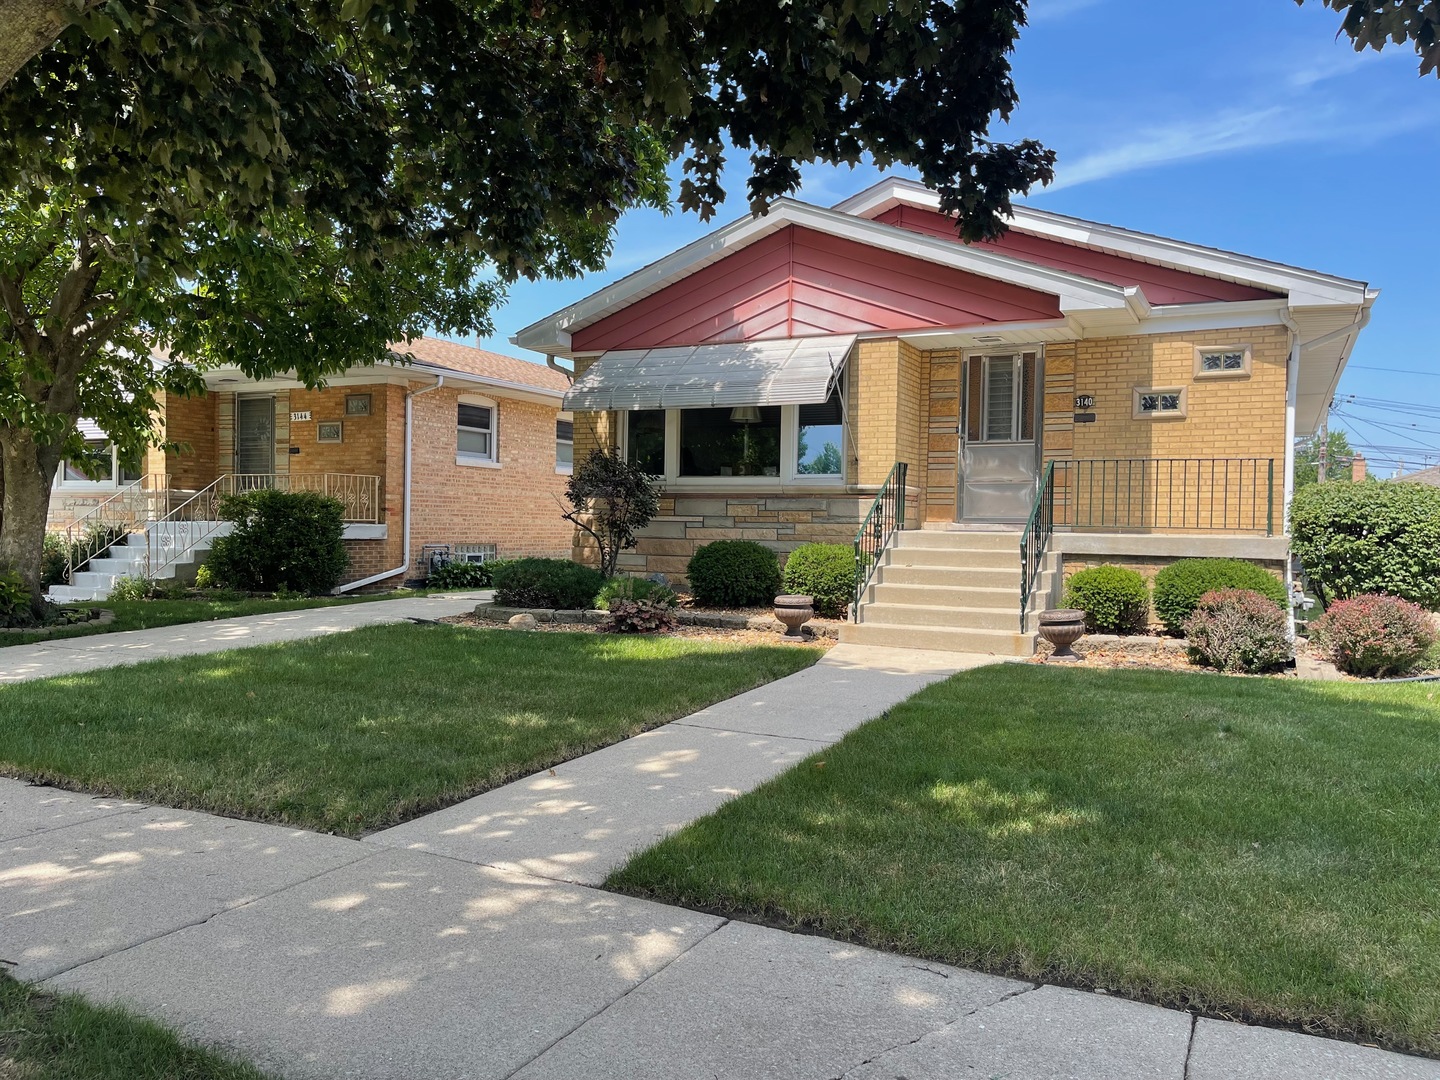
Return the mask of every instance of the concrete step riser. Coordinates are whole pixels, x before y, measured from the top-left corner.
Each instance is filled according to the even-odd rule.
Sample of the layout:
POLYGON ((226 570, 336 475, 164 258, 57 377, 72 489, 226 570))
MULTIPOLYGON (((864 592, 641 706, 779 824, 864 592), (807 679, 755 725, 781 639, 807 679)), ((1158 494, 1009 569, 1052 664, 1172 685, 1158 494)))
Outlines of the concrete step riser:
POLYGON ((919 627, 942 627, 965 630, 1019 631, 1018 599, 1014 608, 963 609, 959 608, 880 603, 868 605, 862 610, 862 623, 876 623, 896 626, 919 627))
POLYGON ((1018 559, 1020 534, 1016 532, 957 532, 906 530, 895 534, 895 544, 896 548, 946 550, 988 550, 1013 552, 1018 559))
POLYGON ((947 606, 945 607, 1017 610, 1020 597, 1020 589, 998 589, 941 587, 883 582, 870 589, 874 602, 898 605, 947 606))
POLYGON ((955 629, 950 628, 895 626, 877 623, 847 624, 840 629, 840 642, 887 647, 990 654, 1001 656, 1027 657, 1034 654, 1035 637, 1011 632, 955 629))
POLYGON ((987 568, 1002 569, 1013 568, 1018 576, 1020 564, 1018 552, 997 550, 965 550, 938 548, 896 548, 889 551, 887 556, 889 565, 937 566, 961 569, 987 568))
POLYGON ((880 568, 875 579, 885 584, 1012 589, 1018 594, 1020 585, 1020 573, 1018 569, 968 569, 945 567, 887 565, 880 568))

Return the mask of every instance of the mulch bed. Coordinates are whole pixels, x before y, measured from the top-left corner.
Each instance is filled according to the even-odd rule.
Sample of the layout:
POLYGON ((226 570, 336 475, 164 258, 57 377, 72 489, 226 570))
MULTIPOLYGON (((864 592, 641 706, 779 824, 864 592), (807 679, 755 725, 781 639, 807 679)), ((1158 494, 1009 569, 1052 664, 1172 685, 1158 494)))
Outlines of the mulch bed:
MULTIPOLYGON (((756 645, 793 645, 828 649, 837 643, 832 637, 818 636, 796 640, 770 631, 696 626, 681 626, 660 636, 756 645)), ((471 613, 441 618, 437 622, 495 630, 515 632, 579 633, 602 633, 600 626, 593 623, 540 623, 528 630, 513 629, 507 623, 481 619, 471 613)))

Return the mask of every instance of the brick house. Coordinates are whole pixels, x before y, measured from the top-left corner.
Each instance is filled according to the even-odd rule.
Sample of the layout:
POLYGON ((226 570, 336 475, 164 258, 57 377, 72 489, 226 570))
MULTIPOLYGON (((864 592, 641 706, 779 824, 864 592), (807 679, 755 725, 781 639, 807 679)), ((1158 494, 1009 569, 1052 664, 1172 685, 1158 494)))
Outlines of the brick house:
MULTIPOLYGON (((143 462, 125 462, 113 454, 109 473, 97 479, 64 462, 52 489, 51 528, 78 534, 101 522, 130 530, 131 538, 77 573, 71 586, 51 590, 56 599, 103 597, 114 577, 130 572, 164 576, 193 569, 222 527, 216 520, 219 496, 255 487, 324 491, 344 503, 350 568, 341 589, 392 586, 425 577, 431 555, 440 550, 459 557, 569 556, 573 530, 558 507, 571 466, 571 423, 560 407, 569 379, 548 367, 431 337, 395 348, 412 359, 348 370, 314 391, 291 379, 248 380, 236 368, 208 371, 204 396, 164 399, 157 421, 164 439, 179 448, 151 449, 143 462)), ((82 430, 98 449, 109 445, 104 433, 89 423, 82 430)))
POLYGON ((830 209, 781 199, 764 215, 734 222, 516 334, 515 344, 572 362, 577 377, 564 402, 575 414, 576 453, 611 445, 648 464, 665 481, 662 513, 622 564, 626 570, 681 578, 696 547, 715 538, 753 538, 783 555, 805 541, 858 543, 868 577, 848 639, 1023 654, 1031 648, 1034 611, 1057 598, 1065 573, 1103 560, 1152 571, 1174 558, 1201 553, 1249 558, 1285 574, 1294 436, 1316 428, 1377 294, 1364 283, 1036 210, 1017 209, 1005 238, 972 245, 960 243, 932 191, 892 178, 830 209))

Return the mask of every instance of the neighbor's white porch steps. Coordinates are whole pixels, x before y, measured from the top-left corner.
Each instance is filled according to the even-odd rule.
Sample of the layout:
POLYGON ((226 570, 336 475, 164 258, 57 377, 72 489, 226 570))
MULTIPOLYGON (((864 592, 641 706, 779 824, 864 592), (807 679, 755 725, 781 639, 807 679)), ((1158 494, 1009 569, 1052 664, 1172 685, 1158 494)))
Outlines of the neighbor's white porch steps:
POLYGON ((71 584, 51 586, 47 595, 56 603, 100 601, 107 599, 116 582, 122 577, 144 575, 148 535, 163 536, 169 532, 171 542, 163 547, 180 546, 181 552, 176 559, 150 576, 161 579, 192 576, 195 569, 208 553, 214 538, 227 532, 232 527, 230 522, 190 523, 191 528, 176 530, 174 523, 148 525, 146 533, 135 532, 113 545, 104 558, 92 559, 82 571, 75 573, 71 584), (203 539, 188 544, 188 537, 198 533, 204 534, 203 539))
MULTIPOLYGON (((896 533, 861 600, 858 621, 840 628, 840 641, 883 646, 1026 657, 1035 651, 1035 633, 1019 633, 1021 578, 1018 531, 962 531, 910 530, 896 533)), ((1058 559, 1049 555, 1037 581, 1031 611, 1047 606, 1058 568, 1058 559)))

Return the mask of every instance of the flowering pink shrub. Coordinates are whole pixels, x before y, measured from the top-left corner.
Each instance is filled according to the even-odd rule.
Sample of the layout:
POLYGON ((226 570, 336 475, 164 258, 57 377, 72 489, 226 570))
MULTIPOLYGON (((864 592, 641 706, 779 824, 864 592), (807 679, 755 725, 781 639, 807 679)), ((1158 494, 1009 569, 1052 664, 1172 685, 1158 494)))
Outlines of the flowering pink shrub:
POLYGON ((1290 660, 1292 653, 1285 613, 1274 601, 1255 591, 1243 589, 1222 589, 1205 593, 1200 599, 1194 612, 1183 624, 1192 661, 1226 672, 1258 673, 1280 667, 1290 660))
POLYGON ((1436 630, 1425 610, 1415 603, 1384 594, 1369 594, 1333 603, 1323 616, 1309 625, 1311 640, 1341 671, 1360 676, 1380 677, 1409 672, 1436 643, 1436 630))

